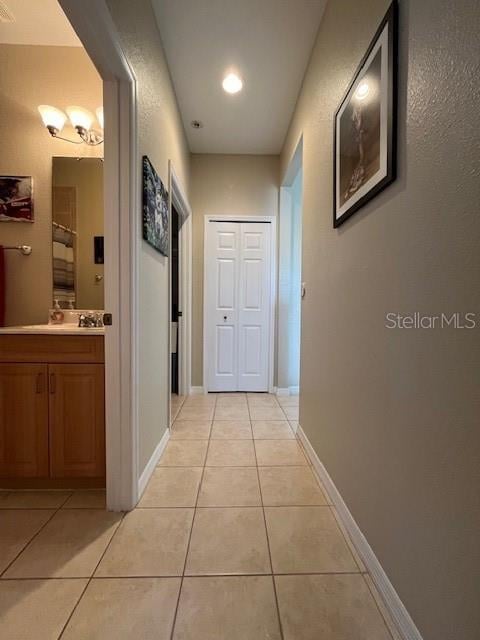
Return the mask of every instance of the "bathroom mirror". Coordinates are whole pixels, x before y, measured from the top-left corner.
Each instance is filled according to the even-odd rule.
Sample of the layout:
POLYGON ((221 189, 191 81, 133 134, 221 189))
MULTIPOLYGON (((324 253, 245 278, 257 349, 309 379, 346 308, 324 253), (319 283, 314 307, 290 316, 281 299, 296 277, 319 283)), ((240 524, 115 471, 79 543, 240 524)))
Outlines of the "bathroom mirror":
POLYGON ((53 261, 53 305, 57 299, 60 308, 93 309, 104 309, 104 266, 103 245, 104 223, 103 198, 103 162, 101 158, 86 158, 54 157, 52 171, 52 239, 53 261))

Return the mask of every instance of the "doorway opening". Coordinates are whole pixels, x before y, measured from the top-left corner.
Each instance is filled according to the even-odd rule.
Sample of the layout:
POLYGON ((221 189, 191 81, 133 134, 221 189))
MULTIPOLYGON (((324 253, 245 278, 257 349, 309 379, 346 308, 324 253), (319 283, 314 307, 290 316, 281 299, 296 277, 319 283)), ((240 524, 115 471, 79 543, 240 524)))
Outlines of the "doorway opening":
POLYGON ((179 215, 174 205, 172 205, 171 218, 171 316, 171 394, 179 396, 179 351, 178 328, 179 317, 183 314, 179 306, 180 302, 179 297, 179 215))
POLYGON ((301 139, 285 175, 280 194, 279 268, 278 349, 277 395, 298 395, 300 386, 301 305, 302 294, 301 267, 303 179, 302 160, 303 145, 301 139))
POLYGON ((172 163, 169 163, 169 192, 171 196, 170 206, 171 216, 169 275, 170 297, 170 330, 169 395, 170 407, 169 412, 171 425, 179 411, 184 397, 190 394, 191 380, 191 302, 192 294, 191 290, 192 270, 192 212, 181 183, 174 170, 172 163))
POLYGON ((88 0, 80 4, 74 0, 59 0, 60 5, 98 71, 103 81, 104 108, 108 134, 104 142, 104 193, 109 195, 104 199, 105 231, 104 235, 105 255, 105 306, 113 323, 105 328, 105 364, 106 488, 107 508, 116 511, 131 510, 137 503, 143 480, 138 473, 139 408, 138 404, 139 376, 139 340, 138 336, 139 306, 138 258, 140 239, 138 232, 138 186, 135 177, 139 174, 139 156, 137 146, 137 81, 122 49, 119 37, 106 4, 88 0))

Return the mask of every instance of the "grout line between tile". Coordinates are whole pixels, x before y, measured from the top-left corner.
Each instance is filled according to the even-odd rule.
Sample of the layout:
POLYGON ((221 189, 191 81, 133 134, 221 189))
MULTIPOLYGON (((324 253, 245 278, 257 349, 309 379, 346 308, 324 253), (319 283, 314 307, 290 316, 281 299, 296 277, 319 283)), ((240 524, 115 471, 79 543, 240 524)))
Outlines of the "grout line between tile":
MULTIPOLYGON (((281 639, 284 640, 284 634, 280 615, 280 611, 276 587, 275 581, 273 575, 273 565, 267 526, 263 496, 261 485, 256 448, 254 443, 254 452, 256 464, 257 476, 257 480, 259 488, 261 505, 267 546, 272 577, 272 584, 274 595, 281 639)), ((250 405, 249 407, 250 422, 253 434, 252 422, 250 412, 250 405)))
MULTIPOLYGON (((198 510, 207 509, 211 510, 214 509, 250 509, 253 507, 261 507, 263 504, 258 504, 244 505, 246 504, 234 505, 229 504, 227 505, 222 505, 204 506, 200 505, 166 506, 139 506, 135 507, 135 510, 177 510, 194 509, 198 510)), ((331 505, 325 504, 269 504, 263 503, 264 506, 270 509, 293 508, 305 509, 308 508, 316 508, 331 509, 331 505)), ((367 571, 360 570, 361 573, 367 573, 367 571)), ((227 467, 236 469, 240 467, 227 467)), ((204 467, 206 469, 212 467, 204 467)), ((247 467, 251 469, 255 467, 247 467)))
POLYGON ((125 517, 125 512, 123 512, 118 524, 100 557, 92 572, 90 576, 87 580, 87 582, 79 597, 65 623, 62 628, 61 632, 58 636, 57 640, 61 640, 62 637, 72 617, 90 584, 98 568, 111 544, 115 536, 125 517))
MULTIPOLYGON (((258 465, 259 468, 270 467, 280 468, 289 467, 297 467, 310 468, 311 465, 307 464, 301 465, 303 464, 294 463, 292 464, 262 464, 258 465)), ((214 465, 210 464, 203 465, 212 468, 232 467, 237 468, 253 468, 253 464, 247 465, 238 465, 228 464, 222 465, 218 464, 214 465)), ((156 465, 162 469, 169 468, 190 468, 195 467, 199 468, 200 465, 172 465, 156 465)), ((248 440, 238 440, 238 442, 245 442, 248 440)), ((216 442, 221 440, 212 439, 216 442)), ((291 440, 284 440, 287 441, 293 441, 291 440)))
POLYGON ((186 549, 184 564, 175 608, 172 623, 170 638, 173 640, 177 618, 179 605, 185 576, 187 562, 189 554, 190 546, 193 530, 199 497, 202 487, 206 464, 207 459, 210 446, 213 417, 215 413, 217 398, 215 398, 213 414, 210 429, 207 447, 204 459, 204 462, 196 497, 193 515, 186 549))
MULTIPOLYGON (((0 574, 0 579, 3 579, 4 575, 8 570, 16 561, 20 556, 29 546, 33 541, 54 517, 61 508, 59 507, 54 509, 50 517, 46 521, 39 529, 26 543, 22 548, 0 574)), ((45 511, 50 511, 50 509, 43 509, 45 511)), ((17 510, 22 512, 22 509, 17 510)), ((41 509, 36 509, 40 511, 41 509)))
MULTIPOLYGON (((180 574, 162 574, 132 575, 124 574, 126 575, 104 576, 63 576, 65 577, 54 576, 46 578, 15 577, 2 578, 1 583, 21 581, 27 582, 30 581, 61 581, 84 580, 94 581, 109 580, 124 580, 160 578, 163 579, 178 579, 182 577, 180 574)), ((296 576, 319 575, 339 575, 343 576, 347 575, 356 576, 369 577, 368 574, 364 574, 357 571, 318 571, 298 572, 290 572, 260 573, 256 572, 248 573, 207 573, 189 574, 183 577, 188 578, 237 577, 258 577, 279 576, 296 576)))

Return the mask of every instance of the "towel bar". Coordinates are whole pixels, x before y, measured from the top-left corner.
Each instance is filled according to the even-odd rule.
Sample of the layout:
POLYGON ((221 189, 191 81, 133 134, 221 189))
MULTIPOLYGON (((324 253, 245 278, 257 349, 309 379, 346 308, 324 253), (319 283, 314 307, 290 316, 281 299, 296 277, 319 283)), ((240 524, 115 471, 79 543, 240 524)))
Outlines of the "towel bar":
POLYGON ((21 245, 17 246, 3 246, 4 250, 15 250, 19 251, 24 255, 29 256, 32 252, 32 247, 28 245, 21 245))

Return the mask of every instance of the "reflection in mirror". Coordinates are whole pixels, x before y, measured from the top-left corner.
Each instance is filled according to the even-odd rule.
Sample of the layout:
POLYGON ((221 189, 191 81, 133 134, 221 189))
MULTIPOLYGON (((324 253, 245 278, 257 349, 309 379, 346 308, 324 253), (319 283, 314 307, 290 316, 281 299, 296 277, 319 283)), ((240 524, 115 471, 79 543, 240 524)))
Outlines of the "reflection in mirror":
POLYGON ((53 304, 56 300, 61 308, 94 309, 104 309, 104 285, 103 246, 104 224, 103 199, 103 162, 101 158, 80 158, 54 157, 53 161, 52 174, 52 233, 53 255, 53 304))

